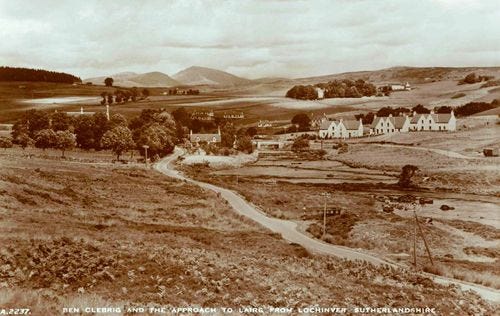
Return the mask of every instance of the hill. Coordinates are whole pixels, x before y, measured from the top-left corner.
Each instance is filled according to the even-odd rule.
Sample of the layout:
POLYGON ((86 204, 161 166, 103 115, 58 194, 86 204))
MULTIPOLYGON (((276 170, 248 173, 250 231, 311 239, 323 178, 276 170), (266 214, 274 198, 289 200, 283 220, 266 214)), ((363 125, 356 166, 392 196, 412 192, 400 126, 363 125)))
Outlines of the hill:
POLYGON ((449 80, 458 80, 462 79, 469 73, 474 72, 479 75, 491 75, 496 77, 500 76, 500 67, 413 67, 399 66, 379 70, 350 72, 320 76, 301 78, 293 80, 299 83, 310 83, 325 82, 337 79, 361 79, 374 83, 403 82, 409 82, 414 84, 419 83, 425 83, 449 80))
POLYGON ((172 77, 176 80, 186 85, 210 85, 231 86, 235 86, 247 84, 252 82, 251 80, 245 79, 231 74, 226 72, 214 69, 204 67, 192 66, 177 73, 172 77))
POLYGON ((80 78, 70 74, 60 72, 50 71, 39 69, 22 68, 14 67, 0 67, 0 81, 16 81, 39 82, 45 82, 68 83, 81 82, 80 78))
POLYGON ((180 83, 173 79, 169 76, 161 72, 154 71, 142 74, 138 74, 133 72, 124 72, 108 76, 104 76, 92 78, 85 79, 84 82, 90 82, 94 84, 103 84, 105 78, 110 77, 114 79, 113 85, 117 86, 130 87, 163 87, 176 86, 180 83))

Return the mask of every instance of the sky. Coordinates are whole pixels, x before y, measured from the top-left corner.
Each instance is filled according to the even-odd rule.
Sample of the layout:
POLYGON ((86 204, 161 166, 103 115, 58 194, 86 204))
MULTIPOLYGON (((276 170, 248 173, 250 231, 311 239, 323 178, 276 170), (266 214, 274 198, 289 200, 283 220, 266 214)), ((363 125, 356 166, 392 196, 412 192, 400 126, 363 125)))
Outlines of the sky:
POLYGON ((251 79, 263 77, 281 77, 296 78, 362 70, 372 70, 396 66, 500 66, 500 6, 498 0, 312 0, 236 0, 232 1, 214 0, 143 0, 139 1, 131 0, 36 0, 0 0, 0 65, 36 68, 68 72, 83 78, 107 75, 128 71, 139 72, 160 71, 170 75, 193 65, 215 68, 251 79))

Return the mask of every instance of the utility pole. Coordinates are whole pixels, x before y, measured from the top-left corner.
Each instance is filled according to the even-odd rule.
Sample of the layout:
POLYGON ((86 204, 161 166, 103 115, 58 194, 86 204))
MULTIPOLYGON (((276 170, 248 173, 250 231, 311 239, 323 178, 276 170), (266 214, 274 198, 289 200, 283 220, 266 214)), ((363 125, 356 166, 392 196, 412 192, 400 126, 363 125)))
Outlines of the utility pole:
POLYGON ((326 214, 327 198, 331 196, 331 194, 327 192, 323 192, 322 194, 324 197, 324 204, 323 221, 323 234, 321 239, 323 240, 326 235, 326 214))
POLYGON ((415 220, 417 225, 419 229, 420 234, 424 242, 425 247, 432 266, 433 265, 434 265, 432 258, 431 253, 424 235, 424 233, 420 225, 416 212, 414 210, 415 220))
POLYGON ((416 220, 414 223, 413 241, 413 256, 414 262, 413 262, 415 269, 417 266, 416 247, 417 229, 416 224, 416 220))

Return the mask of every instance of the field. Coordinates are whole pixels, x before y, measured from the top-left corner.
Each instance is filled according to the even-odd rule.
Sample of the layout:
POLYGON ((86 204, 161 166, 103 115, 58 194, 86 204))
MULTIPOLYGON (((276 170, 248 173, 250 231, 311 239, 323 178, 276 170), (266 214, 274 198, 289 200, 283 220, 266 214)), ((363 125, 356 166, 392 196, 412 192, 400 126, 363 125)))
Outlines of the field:
MULTIPOLYGON (((500 289, 500 280, 498 255, 500 251, 500 220, 499 216, 500 194, 500 174, 498 157, 486 158, 478 153, 483 147, 498 146, 498 125, 475 120, 461 122, 472 126, 455 133, 413 133, 348 140, 348 153, 339 154, 332 148, 335 141, 324 141, 322 145, 327 154, 322 158, 285 151, 259 152, 259 160, 240 168, 208 168, 204 166, 182 166, 185 172, 196 178, 235 190, 269 216, 296 221, 301 230, 318 238, 322 237, 323 207, 342 209, 342 214, 327 217, 327 233, 325 240, 331 243, 360 249, 410 266, 412 262, 412 243, 414 222, 413 209, 417 212, 422 223, 432 218, 432 224, 424 224, 424 229, 436 266, 430 268, 423 243, 419 243, 417 250, 419 267, 424 270, 500 289), (402 167, 407 164, 415 164, 420 170, 414 179, 415 187, 408 190, 396 185, 402 167), (409 207, 408 199, 422 198, 431 199, 433 203, 420 207, 409 207), (332 195, 325 201, 322 192, 328 192, 332 195), (450 206, 452 210, 442 210, 443 205, 450 206), (389 212, 382 211, 388 206, 394 209, 389 212)), ((313 149, 319 149, 321 145, 319 141, 310 141, 313 149)))
POLYGON ((185 183, 167 178, 151 170, 138 166, 108 164, 106 159, 87 163, 61 160, 55 168, 53 159, 19 157, 15 149, 0 152, 0 214, 2 230, 0 258, 0 303, 3 307, 16 306, 30 306, 34 314, 52 314, 63 306, 114 306, 155 305, 182 306, 195 304, 201 306, 308 306, 313 304, 349 306, 376 305, 383 301, 385 306, 436 306, 441 312, 472 313, 492 313, 493 309, 475 296, 433 284, 417 274, 338 260, 334 258, 312 255, 299 246, 291 244, 238 216, 215 194, 185 183))

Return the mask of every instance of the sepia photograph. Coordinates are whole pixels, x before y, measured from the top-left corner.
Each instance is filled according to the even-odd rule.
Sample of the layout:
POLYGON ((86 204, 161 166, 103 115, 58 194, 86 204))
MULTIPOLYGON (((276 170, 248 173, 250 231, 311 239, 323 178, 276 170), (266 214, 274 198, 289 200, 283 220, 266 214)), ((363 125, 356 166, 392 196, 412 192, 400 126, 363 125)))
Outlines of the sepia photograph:
POLYGON ((491 0, 0 0, 0 315, 56 316, 61 315, 375 315, 500 315, 500 2, 491 0))

